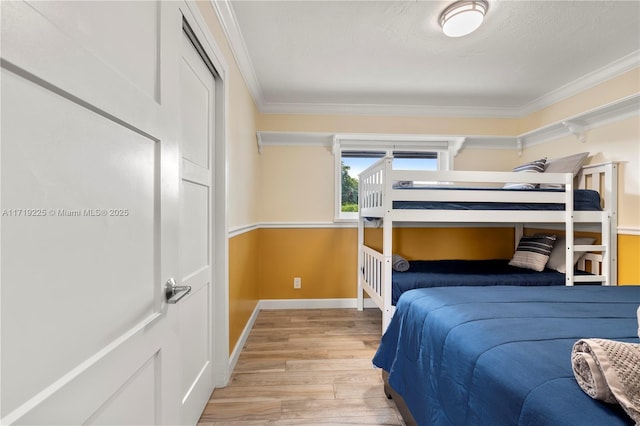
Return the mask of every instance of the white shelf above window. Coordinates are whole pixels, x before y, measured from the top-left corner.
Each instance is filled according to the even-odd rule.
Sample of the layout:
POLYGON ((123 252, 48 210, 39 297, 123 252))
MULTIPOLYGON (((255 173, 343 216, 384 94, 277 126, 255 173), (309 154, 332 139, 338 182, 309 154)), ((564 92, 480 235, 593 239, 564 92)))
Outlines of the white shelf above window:
POLYGON ((552 140, 572 134, 583 142, 587 141, 585 133, 592 129, 640 114, 640 92, 564 119, 515 136, 477 135, 438 135, 341 133, 311 132, 285 132, 257 131, 258 149, 261 153, 264 146, 325 146, 332 149, 336 141, 352 143, 367 143, 372 144, 400 142, 404 143, 429 144, 440 141, 453 148, 456 153, 465 148, 508 149, 521 151, 527 147, 552 140))

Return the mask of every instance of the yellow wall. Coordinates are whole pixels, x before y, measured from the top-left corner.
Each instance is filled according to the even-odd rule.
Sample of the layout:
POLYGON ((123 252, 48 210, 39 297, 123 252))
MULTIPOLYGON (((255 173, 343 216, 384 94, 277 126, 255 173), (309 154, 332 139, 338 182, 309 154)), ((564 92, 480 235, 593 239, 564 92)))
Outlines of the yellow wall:
POLYGON ((260 254, 259 238, 260 230, 254 230, 234 237, 229 240, 229 316, 230 320, 229 329, 229 335, 230 351, 234 348, 242 332, 253 312, 260 297, 259 292, 259 285, 260 275, 258 269, 258 261, 260 254))
MULTIPOLYGON (((394 229, 392 251, 410 260, 470 259, 490 259, 511 258, 514 251, 514 228, 441 228, 407 227, 394 229)), ((367 228, 365 232, 365 243, 369 246, 380 251, 382 250, 382 228, 367 228)))
POLYGON ((260 229, 260 299, 297 299, 356 298, 357 244, 357 230, 353 228, 307 229, 300 228, 296 229, 260 229), (302 289, 293 289, 293 277, 302 277, 302 289))
MULTIPOLYGON (((357 269, 357 228, 264 228, 250 233, 251 237, 243 240, 239 237, 234 237, 234 247, 244 246, 253 248, 258 233, 258 246, 259 268, 258 277, 246 277, 252 279, 259 278, 259 299, 323 299, 356 297, 357 269), (293 277, 302 277, 302 289, 293 289, 293 277)), ((410 259, 482 259, 511 258, 514 250, 514 229, 503 228, 396 228, 394 232, 394 251, 410 259)), ((367 229, 367 243, 381 249, 381 229, 367 229)), ((241 264, 236 264, 234 268, 240 274, 243 268, 241 264)), ((252 250, 245 250, 247 259, 253 254, 252 250)), ((235 253, 234 259, 241 260, 245 257, 235 253)))
POLYGON ((619 284, 632 285, 640 285, 640 236, 634 235, 618 235, 618 259, 619 265, 623 265, 623 267, 619 268, 618 277, 619 284))
MULTIPOLYGON (((255 280, 259 282, 259 299, 323 299, 355 297, 357 258, 356 246, 357 230, 352 228, 270 228, 249 232, 250 238, 240 236, 232 239, 234 248, 245 245, 244 255, 234 254, 233 258, 237 261, 233 270, 246 278, 237 282, 255 280), (257 275, 248 276, 242 261, 250 261, 254 255, 259 257, 259 269, 257 275), (293 289, 293 277, 302 277, 302 289, 293 289)), ((510 258, 514 251, 514 230, 509 228, 408 228, 394 228, 393 252, 398 253, 410 260, 465 259, 487 259, 510 258)), ((640 238, 621 234, 619 238, 619 262, 630 266, 620 270, 619 283, 624 284, 640 283, 638 279, 640 272, 637 260, 640 256, 640 238)), ((382 233, 380 228, 368 228, 366 232, 366 243, 377 249, 382 249, 382 233)), ((576 233, 582 236, 594 236, 598 240, 599 235, 588 233, 576 233)), ((537 229, 526 232, 555 232, 537 229)), ((251 309, 247 309, 243 312, 248 318, 251 309)), ((239 288, 238 299, 244 290, 239 288)))

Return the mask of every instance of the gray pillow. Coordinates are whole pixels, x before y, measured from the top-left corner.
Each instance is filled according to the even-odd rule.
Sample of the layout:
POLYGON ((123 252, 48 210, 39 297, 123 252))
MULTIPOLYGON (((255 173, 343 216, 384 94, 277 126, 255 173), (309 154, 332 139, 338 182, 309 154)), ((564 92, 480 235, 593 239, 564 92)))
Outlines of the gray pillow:
MULTIPOLYGON (((550 254, 546 267, 562 273, 566 273, 566 240, 564 236, 558 237, 550 254)), ((574 240, 574 245, 589 245, 594 243, 595 238, 587 237, 576 237, 574 240)), ((574 252, 574 266, 585 253, 585 252, 574 252)))
POLYGON ((508 265, 539 271, 543 271, 548 260, 556 239, 556 235, 536 234, 532 236, 523 236, 520 240, 516 251, 513 257, 508 265))
MULTIPOLYGON (((589 155, 589 152, 584 152, 548 161, 547 161, 544 173, 572 173, 574 177, 578 174, 582 166, 589 155)), ((539 188, 550 189, 562 189, 564 185, 556 184, 541 184, 539 188)))

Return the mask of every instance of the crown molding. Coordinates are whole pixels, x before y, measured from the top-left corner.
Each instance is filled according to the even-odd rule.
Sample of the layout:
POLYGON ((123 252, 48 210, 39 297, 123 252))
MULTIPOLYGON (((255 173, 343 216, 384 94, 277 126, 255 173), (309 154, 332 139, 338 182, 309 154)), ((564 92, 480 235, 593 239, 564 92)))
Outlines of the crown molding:
POLYGON ((230 49, 238 66, 240 72, 257 107, 261 111, 264 109, 263 100, 263 90, 258 80, 243 37, 230 1, 228 0, 209 0, 221 24, 228 41, 230 49))
POLYGON ((599 69, 585 75, 567 84, 544 95, 520 108, 519 116, 523 117, 584 91, 613 78, 640 66, 640 51, 635 51, 599 69))
POLYGON ((263 101, 261 112, 271 114, 314 115, 351 115, 374 116, 421 116, 499 118, 518 118, 520 113, 517 108, 507 107, 480 107, 458 106, 414 105, 368 104, 346 104, 318 103, 276 103, 263 101))
POLYGON ((583 112, 554 123, 549 124, 522 134, 517 137, 524 143, 524 147, 532 146, 565 136, 572 134, 582 142, 586 142, 585 132, 594 128, 635 116, 640 115, 640 93, 634 94, 583 112))
POLYGON ((230 1, 226 0, 209 0, 218 16, 241 74, 260 113, 275 114, 294 114, 309 115, 318 114, 392 116, 474 117, 495 118, 520 118, 602 83, 640 66, 640 49, 595 71, 589 73, 524 105, 512 107, 470 106, 403 105, 383 104, 351 104, 267 102, 252 63, 230 1))

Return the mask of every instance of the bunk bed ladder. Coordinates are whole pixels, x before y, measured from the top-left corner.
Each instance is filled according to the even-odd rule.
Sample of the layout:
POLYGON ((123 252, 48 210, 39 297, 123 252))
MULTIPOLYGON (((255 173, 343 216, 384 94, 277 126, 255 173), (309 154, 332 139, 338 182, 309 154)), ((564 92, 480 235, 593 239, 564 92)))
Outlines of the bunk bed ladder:
POLYGON ((574 234, 574 219, 573 180, 573 174, 567 173, 565 179, 565 239, 566 243, 565 272, 565 283, 568 287, 574 285, 574 234))
MULTIPOLYGON (((395 310, 391 303, 392 297, 392 248, 393 218, 391 214, 393 204, 392 197, 386 195, 382 201, 385 214, 385 218, 383 222, 383 254, 384 258, 383 269, 383 282, 388 284, 383 286, 383 299, 384 305, 382 313, 382 329, 386 331, 395 310)), ((389 178, 392 171, 393 157, 386 157, 384 161, 384 186, 383 193, 387 195, 392 193, 393 180, 389 178)))

